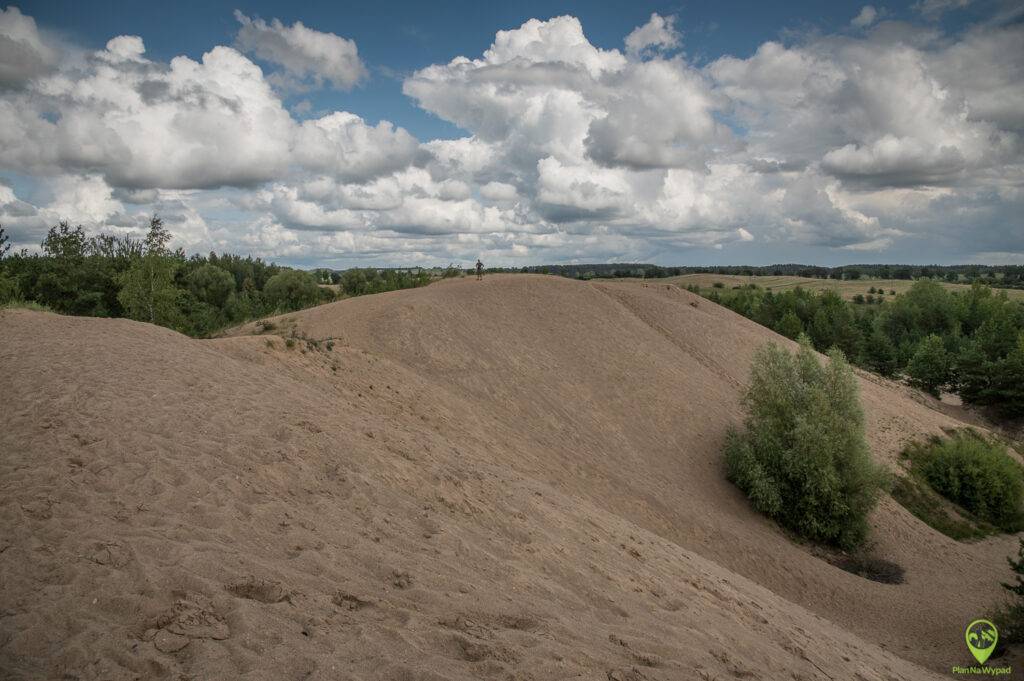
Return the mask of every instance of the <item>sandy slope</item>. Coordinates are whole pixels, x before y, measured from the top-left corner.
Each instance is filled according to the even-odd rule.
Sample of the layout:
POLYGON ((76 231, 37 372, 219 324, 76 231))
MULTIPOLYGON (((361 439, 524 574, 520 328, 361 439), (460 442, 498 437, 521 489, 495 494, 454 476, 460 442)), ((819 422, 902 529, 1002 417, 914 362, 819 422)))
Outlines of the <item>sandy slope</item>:
MULTIPOLYGON (((861 679, 944 678, 950 664, 966 662, 962 627, 996 598, 1012 537, 963 546, 934 533, 887 499, 873 518, 877 552, 907 568, 906 584, 871 583, 815 558, 753 512, 723 476, 720 449, 726 426, 739 421, 738 395, 755 347, 778 336, 675 287, 581 283, 538 275, 448 281, 421 289, 349 300, 277 319, 282 328, 338 339, 333 351, 286 349, 281 338, 246 336, 199 342, 150 325, 15 311, 0 316, 0 405, 0 666, 5 678, 167 679, 557 679, 861 679)), ((865 380, 863 394, 875 454, 890 460, 907 439, 956 425, 889 384, 865 380)))

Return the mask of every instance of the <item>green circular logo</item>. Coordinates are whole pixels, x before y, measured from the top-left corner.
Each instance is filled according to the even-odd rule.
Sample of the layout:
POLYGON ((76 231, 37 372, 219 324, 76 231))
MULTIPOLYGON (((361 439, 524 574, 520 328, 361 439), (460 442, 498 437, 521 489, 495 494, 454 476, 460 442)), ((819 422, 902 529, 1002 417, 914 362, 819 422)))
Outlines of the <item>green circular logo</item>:
POLYGON ((971 621, 965 632, 967 646, 979 664, 984 664, 994 650, 998 639, 998 629, 991 621, 983 619, 971 621))

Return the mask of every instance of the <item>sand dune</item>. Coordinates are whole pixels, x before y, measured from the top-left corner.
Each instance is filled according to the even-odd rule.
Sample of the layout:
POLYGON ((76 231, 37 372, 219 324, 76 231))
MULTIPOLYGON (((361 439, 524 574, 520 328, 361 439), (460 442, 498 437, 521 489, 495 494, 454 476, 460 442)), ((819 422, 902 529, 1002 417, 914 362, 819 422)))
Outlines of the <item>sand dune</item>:
MULTIPOLYGON (((333 350, 285 346, 284 339, 242 327, 232 337, 202 342, 147 324, 16 311, 0 312, 0 405, 0 666, 5 678, 130 679, 895 679, 946 678, 950 664, 967 662, 962 628, 997 599, 1014 537, 962 545, 934 532, 887 498, 872 517, 876 553, 906 568, 905 584, 878 584, 833 567, 756 514, 724 477, 720 451, 726 428, 740 422, 739 397, 754 349, 777 335, 676 287, 510 275, 442 282, 422 289, 352 299, 277 318, 278 333, 336 339, 333 350)), ((891 461, 906 441, 958 425, 891 384, 866 376, 862 383, 871 444, 878 458, 891 461)))

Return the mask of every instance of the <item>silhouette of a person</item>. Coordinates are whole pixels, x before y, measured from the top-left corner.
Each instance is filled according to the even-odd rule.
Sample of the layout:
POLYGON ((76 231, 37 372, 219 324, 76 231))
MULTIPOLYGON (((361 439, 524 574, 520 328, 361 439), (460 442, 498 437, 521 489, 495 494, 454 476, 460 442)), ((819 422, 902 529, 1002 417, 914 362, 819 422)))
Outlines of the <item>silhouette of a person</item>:
POLYGON ((483 273, 483 263, 478 259, 475 266, 477 276, 477 280, 481 280, 483 273))

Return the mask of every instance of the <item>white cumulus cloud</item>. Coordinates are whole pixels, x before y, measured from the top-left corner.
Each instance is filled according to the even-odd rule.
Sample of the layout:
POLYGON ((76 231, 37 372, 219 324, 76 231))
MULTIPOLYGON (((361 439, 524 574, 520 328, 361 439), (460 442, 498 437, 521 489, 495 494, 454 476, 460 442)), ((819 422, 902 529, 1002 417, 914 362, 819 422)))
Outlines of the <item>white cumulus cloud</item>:
POLYGON ((634 56, 639 56, 652 49, 668 50, 679 47, 681 40, 679 33, 675 28, 676 16, 665 17, 653 12, 647 23, 634 29, 631 33, 627 35, 624 42, 627 54, 634 56))
POLYGON ((250 18, 237 9, 234 17, 241 25, 236 38, 236 44, 239 50, 283 67, 287 75, 299 81, 311 78, 318 87, 326 81, 341 89, 350 89, 366 76, 366 69, 359 56, 356 42, 331 33, 318 31, 308 27, 298 20, 289 27, 274 18, 269 24, 260 18, 250 18))
POLYGON ((0 90, 22 86, 29 80, 48 71, 55 64, 59 52, 40 35, 34 19, 21 13, 18 7, 11 6, 0 10, 0 90))
POLYGON ((875 22, 878 16, 878 12, 873 5, 864 5, 856 17, 851 20, 851 24, 857 28, 866 28, 875 22))
POLYGON ((1024 253, 1024 50, 1024 26, 1011 23, 972 26, 950 35, 936 27, 882 20, 883 10, 865 5, 849 26, 766 42, 742 57, 727 55, 699 64, 682 52, 676 17, 655 16, 625 35, 621 50, 594 46, 574 16, 534 19, 495 33, 489 49, 417 68, 402 83, 403 92, 421 109, 461 128, 457 139, 420 140, 387 120, 370 123, 352 111, 334 110, 297 121, 281 99, 288 92, 322 84, 349 89, 366 74, 353 41, 297 23, 290 26, 237 14, 241 26, 234 47, 213 46, 199 58, 151 59, 140 36, 114 35, 102 50, 71 54, 51 47, 32 19, 10 7, 0 19, 0 170, 32 179, 34 190, 23 195, 0 183, 0 220, 21 245, 37 245, 48 224, 65 217, 94 229, 139 232, 153 211, 162 214, 181 245, 194 250, 232 250, 312 264, 488 262, 501 265, 574 260, 683 260, 692 249, 717 249, 759 258, 840 260, 881 251, 917 258, 925 247, 963 255, 1024 253))

